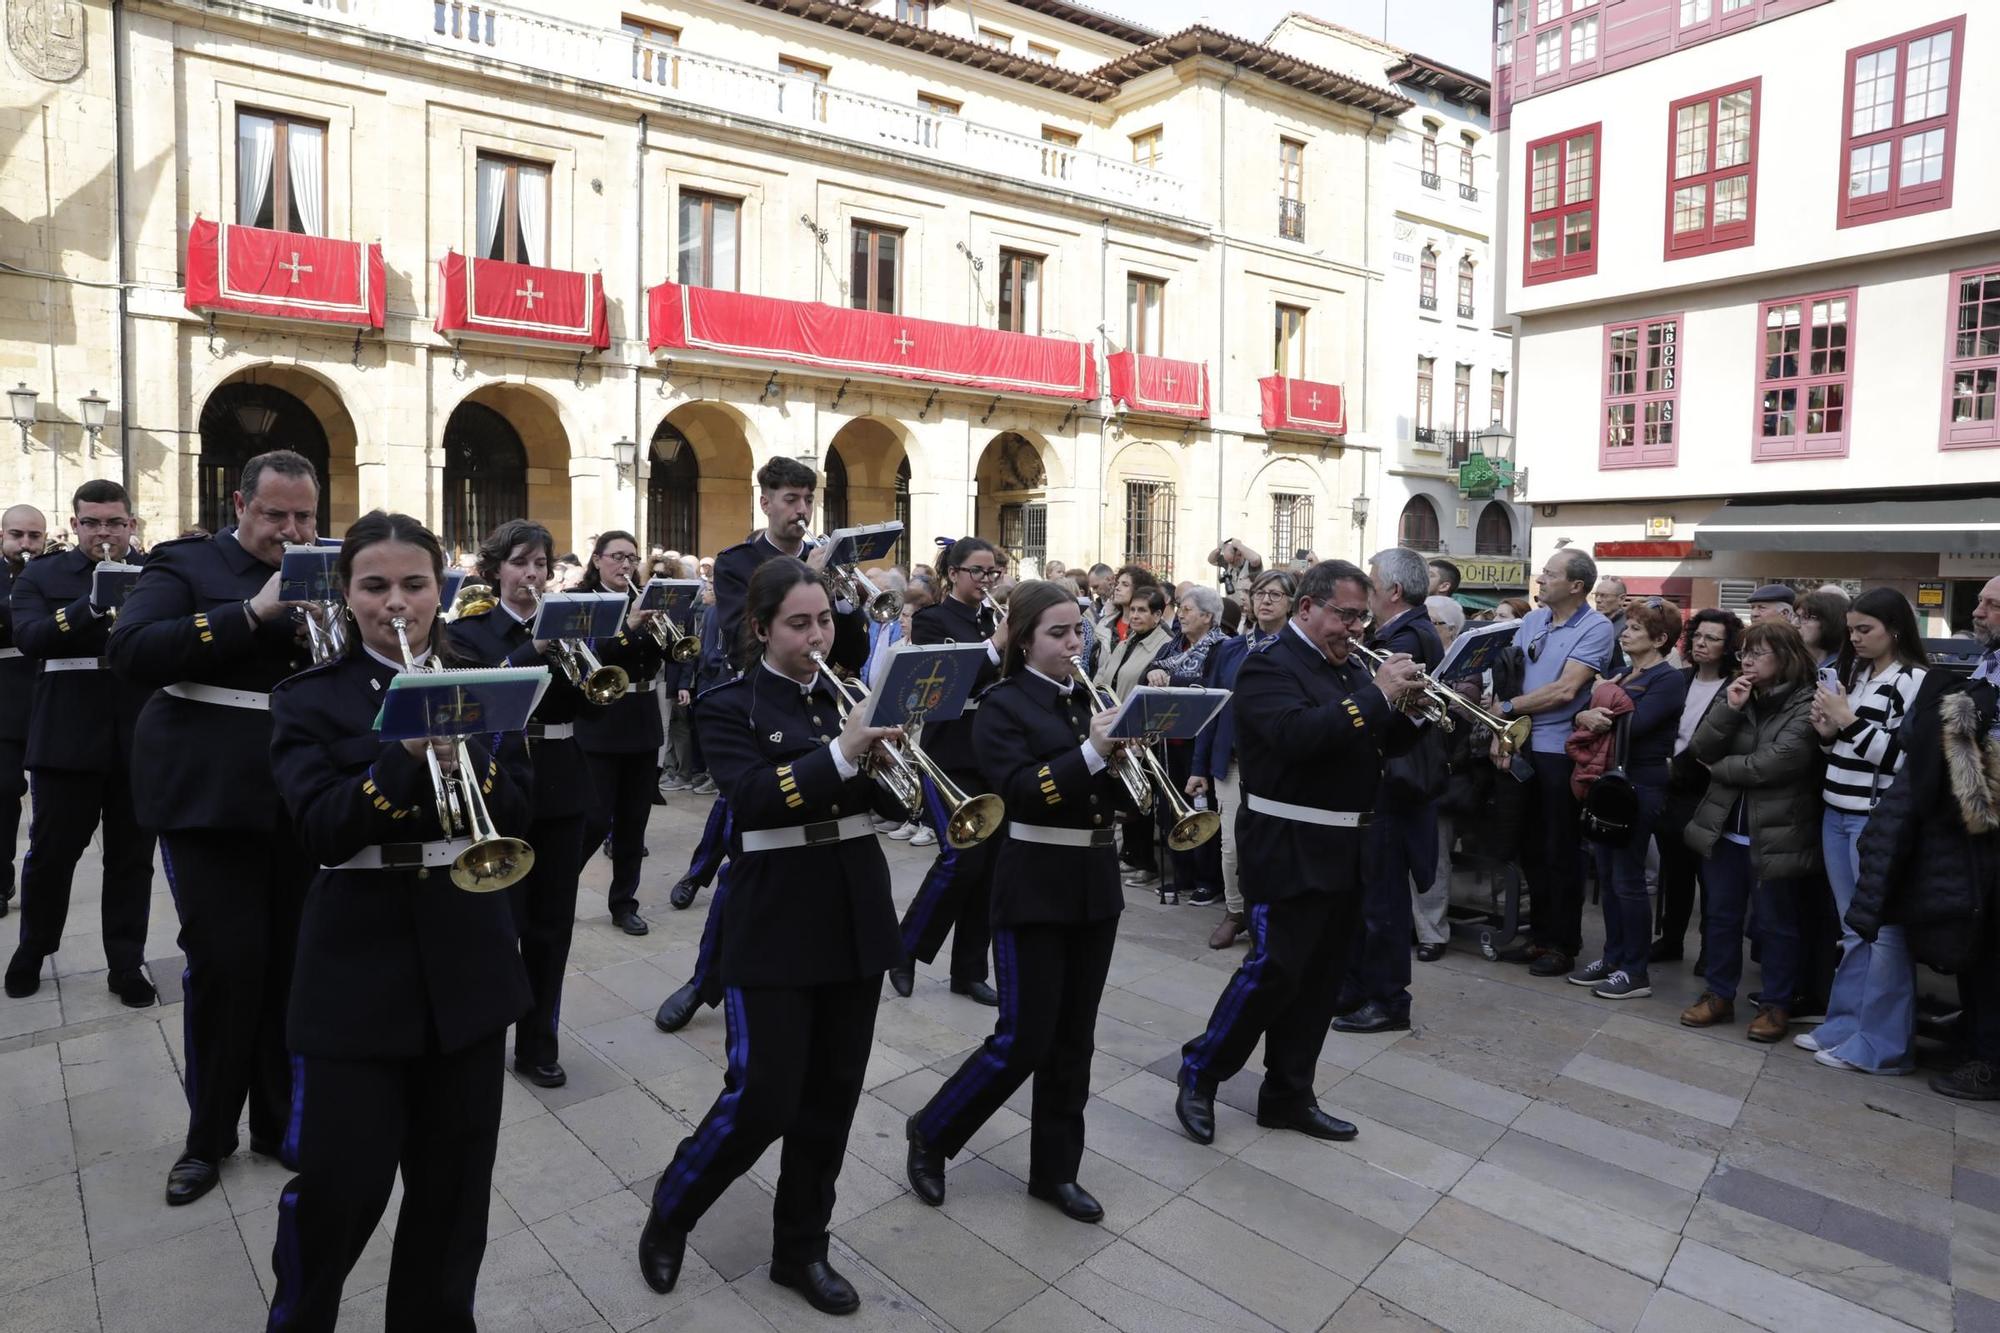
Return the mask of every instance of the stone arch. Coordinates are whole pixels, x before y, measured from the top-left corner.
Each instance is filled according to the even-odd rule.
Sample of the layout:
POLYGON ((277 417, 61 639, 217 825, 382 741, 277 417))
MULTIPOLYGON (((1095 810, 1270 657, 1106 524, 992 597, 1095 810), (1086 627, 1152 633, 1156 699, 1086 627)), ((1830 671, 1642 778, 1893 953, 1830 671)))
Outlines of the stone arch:
POLYGON ((1305 549, 1321 555, 1334 548, 1332 520, 1335 513, 1331 490, 1321 473, 1297 455, 1281 455, 1268 458, 1252 476, 1242 498, 1246 540, 1264 552, 1267 567, 1283 567, 1291 561, 1296 550, 1305 549))
POLYGON ((1424 494, 1412 494, 1404 506, 1398 519, 1397 544, 1420 551, 1432 553, 1443 551, 1440 516, 1436 504, 1424 494))
POLYGON ((1138 563, 1148 567, 1165 582, 1177 578, 1176 555, 1180 512, 1186 498, 1180 494, 1181 470, 1175 451, 1161 443, 1145 439, 1131 439, 1118 448, 1107 462, 1100 551, 1109 564, 1138 563))
POLYGON ((649 466, 660 468, 667 430, 676 433, 693 455, 696 491, 693 502, 696 553, 711 556, 746 539, 762 522, 754 503, 755 437, 748 419, 730 405, 710 400, 693 400, 679 403, 658 422, 649 444, 649 466))
MULTIPOLYGON (((195 421, 199 450, 193 467, 188 469, 182 511, 210 530, 235 523, 229 499, 244 461, 257 452, 288 447, 308 455, 321 473, 320 530, 336 536, 359 516, 358 427, 338 386, 324 376, 300 366, 259 363, 224 375, 204 396, 195 421)), ((149 534, 154 541, 178 534, 149 534)))
POLYGON ((1050 451, 1030 433, 1011 430, 994 434, 982 451, 974 472, 975 495, 974 532, 998 542, 1013 558, 1040 562, 1048 555, 1049 495, 1057 487, 1050 464, 1050 451))
MULTIPOLYGON (((559 554, 570 549, 575 539, 572 516, 570 464, 577 436, 568 429, 560 403, 533 386, 514 384, 485 384, 464 395, 445 415, 438 450, 432 455, 441 469, 446 462, 442 444, 461 408, 468 404, 497 413, 517 436, 522 452, 522 490, 525 500, 524 515, 549 528, 559 554)), ((441 526, 444 515, 442 483, 430 521, 441 526)), ((496 522, 518 515, 494 515, 496 522)))
POLYGON ((907 481, 903 485, 903 502, 899 505, 899 475, 905 476, 910 455, 901 429, 894 423, 875 417, 857 417, 843 424, 827 444, 821 461, 822 487, 818 527, 829 532, 833 527, 880 523, 907 516, 907 481))

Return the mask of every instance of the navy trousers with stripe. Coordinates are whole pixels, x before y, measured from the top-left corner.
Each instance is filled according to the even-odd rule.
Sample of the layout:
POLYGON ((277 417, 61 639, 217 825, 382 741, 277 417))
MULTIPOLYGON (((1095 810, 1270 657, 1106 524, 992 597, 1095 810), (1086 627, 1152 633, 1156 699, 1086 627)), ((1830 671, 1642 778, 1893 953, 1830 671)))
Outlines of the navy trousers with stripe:
POLYGON ((539 1066, 558 1062, 558 1028, 563 982, 572 941, 582 857, 585 817, 577 814, 535 820, 527 840, 537 853, 533 869, 507 891, 533 998, 532 1008, 515 1025, 514 1058, 523 1064, 539 1066))
POLYGON ((701 835, 682 879, 700 888, 707 887, 714 880, 725 860, 728 846, 728 806, 725 798, 718 795, 713 802, 701 835))
POLYGON ((293 1101, 285 1135, 284 1160, 298 1173, 281 1192, 273 1262, 276 1284, 267 1329, 274 1333, 335 1328, 345 1279, 362 1253, 384 1212, 399 1169, 405 1186, 390 1263, 384 1328, 391 1333, 452 1333, 475 1330, 474 1295, 487 1237, 489 1199, 501 1117, 504 1029, 450 1054, 430 1054, 414 1060, 345 1060, 293 1057, 293 1101))
POLYGON ((1098 1008, 1116 939, 1117 917, 1075 925, 1044 924, 996 927, 993 937, 999 1008, 996 1029, 913 1118, 916 1130, 927 1146, 948 1156, 956 1156, 975 1132, 1032 1075, 1029 1179, 1037 1185, 1075 1182, 1084 1146, 1084 1117, 1098 1008))
POLYGON ((819 1262, 827 1258, 827 1230, 850 1127, 863 1085, 881 990, 880 973, 859 980, 797 988, 726 989, 727 1061, 723 1091, 692 1134, 682 1141, 655 1189, 652 1206, 671 1228, 690 1231, 730 1184, 747 1171, 776 1139, 784 1139, 774 1207, 773 1262, 819 1262))
MULTIPOLYGON (((948 814, 932 782, 922 782, 929 826, 938 834, 938 854, 900 923, 904 949, 913 962, 934 962, 948 932, 953 939, 950 967, 950 983, 962 986, 988 979, 987 955, 991 937, 990 915, 991 879, 998 839, 991 838, 970 848, 954 849, 944 837, 948 814)), ((967 793, 979 790, 979 778, 950 774, 967 793)))
POLYGON ((1259 1095, 1259 1114, 1283 1115, 1314 1104, 1313 1077, 1355 943, 1359 919, 1358 892, 1313 894, 1249 905, 1245 917, 1252 939, 1250 952, 1226 985, 1204 1033, 1185 1045, 1181 1077, 1212 1088, 1241 1071, 1261 1035, 1265 1040, 1265 1076, 1259 1095))

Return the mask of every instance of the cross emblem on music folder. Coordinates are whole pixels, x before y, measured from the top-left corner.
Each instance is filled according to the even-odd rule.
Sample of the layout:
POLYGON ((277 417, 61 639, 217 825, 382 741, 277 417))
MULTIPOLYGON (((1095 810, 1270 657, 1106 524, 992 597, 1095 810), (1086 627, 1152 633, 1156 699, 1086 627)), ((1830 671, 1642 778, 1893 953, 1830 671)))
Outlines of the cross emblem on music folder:
POLYGON ((904 356, 908 355, 910 347, 914 346, 914 340, 910 338, 906 330, 899 331, 899 337, 893 341, 904 356))
POLYGON ((289 262, 281 262, 277 265, 280 269, 290 271, 292 285, 298 285, 300 273, 314 271, 313 266, 300 263, 299 251, 293 250, 289 262))
POLYGON ((518 289, 514 294, 524 300, 532 313, 536 301, 544 297, 547 293, 535 291, 533 279, 526 279, 522 289, 518 289))

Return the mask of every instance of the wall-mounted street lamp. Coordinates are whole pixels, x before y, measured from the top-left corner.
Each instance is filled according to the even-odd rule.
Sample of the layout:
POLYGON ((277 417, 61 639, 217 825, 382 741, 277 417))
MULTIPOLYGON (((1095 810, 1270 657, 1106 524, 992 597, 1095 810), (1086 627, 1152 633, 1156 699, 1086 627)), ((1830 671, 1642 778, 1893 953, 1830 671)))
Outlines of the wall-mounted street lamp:
POLYGON ((24 454, 31 452, 31 430, 36 418, 37 392, 30 389, 22 381, 15 389, 7 391, 11 418, 21 432, 21 447, 24 454))
POLYGON ((1356 494, 1351 501, 1351 511, 1353 525, 1358 528, 1365 527, 1370 509, 1370 497, 1365 494, 1356 494))
POLYGON ((629 438, 621 438, 613 443, 612 448, 615 465, 620 477, 630 479, 636 464, 637 444, 629 438))
POLYGON ((80 419, 89 441, 89 453, 92 458, 97 455, 99 439, 105 426, 109 401, 94 390, 79 399, 80 419))

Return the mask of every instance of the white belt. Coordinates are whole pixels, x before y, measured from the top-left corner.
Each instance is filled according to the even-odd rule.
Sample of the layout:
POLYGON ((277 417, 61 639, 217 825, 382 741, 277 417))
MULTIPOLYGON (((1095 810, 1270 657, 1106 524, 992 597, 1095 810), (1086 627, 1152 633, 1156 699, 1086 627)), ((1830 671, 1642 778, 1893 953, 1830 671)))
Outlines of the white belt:
POLYGON ((1248 808, 1259 813, 1288 820, 1342 828, 1357 828, 1369 824, 1370 816, 1367 812, 1337 811, 1277 801, 1254 794, 1247 794, 1244 800, 1248 808))
POLYGON ((9 647, 7 648, 0 648, 0 660, 17 659, 23 656, 22 650, 16 647, 9 647))
POLYGON ((249 710, 269 711, 269 694, 213 686, 194 682, 184 681, 164 686, 161 692, 189 701, 249 710))
POLYGON ((1104 828, 1088 829, 1033 825, 1009 822, 1007 827, 1010 838, 1021 841, 1050 845, 1088 848, 1093 847, 1115 847, 1114 830, 1104 828))
POLYGON ((435 868, 451 865, 460 853, 472 845, 468 837, 448 840, 377 845, 367 847, 348 860, 335 866, 321 866, 322 869, 347 870, 373 870, 435 868))
POLYGON ((628 685, 628 693, 650 693, 655 690, 659 678, 647 679, 642 683, 635 682, 628 685))
POLYGON ((524 734, 529 739, 559 740, 573 738, 575 733, 575 723, 529 723, 524 734))
POLYGON ((810 824, 768 829, 744 831, 741 836, 743 851, 747 853, 824 845, 874 835, 874 827, 868 814, 859 814, 810 824))
POLYGON ((43 668, 46 673, 73 671, 93 671, 103 669, 106 664, 104 659, 96 657, 67 657, 44 659, 43 668))

